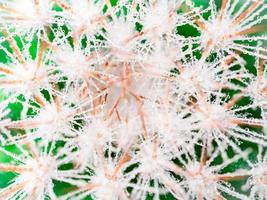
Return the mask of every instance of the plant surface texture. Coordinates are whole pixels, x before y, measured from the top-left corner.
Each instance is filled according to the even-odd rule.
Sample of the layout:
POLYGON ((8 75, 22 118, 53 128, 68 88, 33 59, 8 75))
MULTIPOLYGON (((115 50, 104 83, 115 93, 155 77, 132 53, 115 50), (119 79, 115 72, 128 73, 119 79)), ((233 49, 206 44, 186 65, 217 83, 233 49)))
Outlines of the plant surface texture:
POLYGON ((267 0, 0 0, 0 200, 267 200, 267 0))

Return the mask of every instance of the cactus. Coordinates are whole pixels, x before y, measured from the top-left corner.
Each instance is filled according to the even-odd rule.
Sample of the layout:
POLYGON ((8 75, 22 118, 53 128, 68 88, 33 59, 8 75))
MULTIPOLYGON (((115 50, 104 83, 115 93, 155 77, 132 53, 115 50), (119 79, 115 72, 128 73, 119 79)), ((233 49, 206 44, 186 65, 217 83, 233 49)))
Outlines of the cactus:
POLYGON ((100 200, 154 199, 207 200, 239 199, 244 200, 267 200, 267 49, 267 0, 212 0, 208 1, 192 0, 0 0, 0 200, 83 200, 87 199, 100 200))

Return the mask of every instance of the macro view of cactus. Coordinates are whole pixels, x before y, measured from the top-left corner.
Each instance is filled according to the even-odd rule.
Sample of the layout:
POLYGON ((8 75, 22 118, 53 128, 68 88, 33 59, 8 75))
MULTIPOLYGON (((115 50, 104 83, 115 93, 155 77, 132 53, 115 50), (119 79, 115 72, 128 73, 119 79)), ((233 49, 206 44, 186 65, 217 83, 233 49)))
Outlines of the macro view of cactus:
POLYGON ((267 200, 267 0, 0 0, 0 200, 187 200, 267 200))

